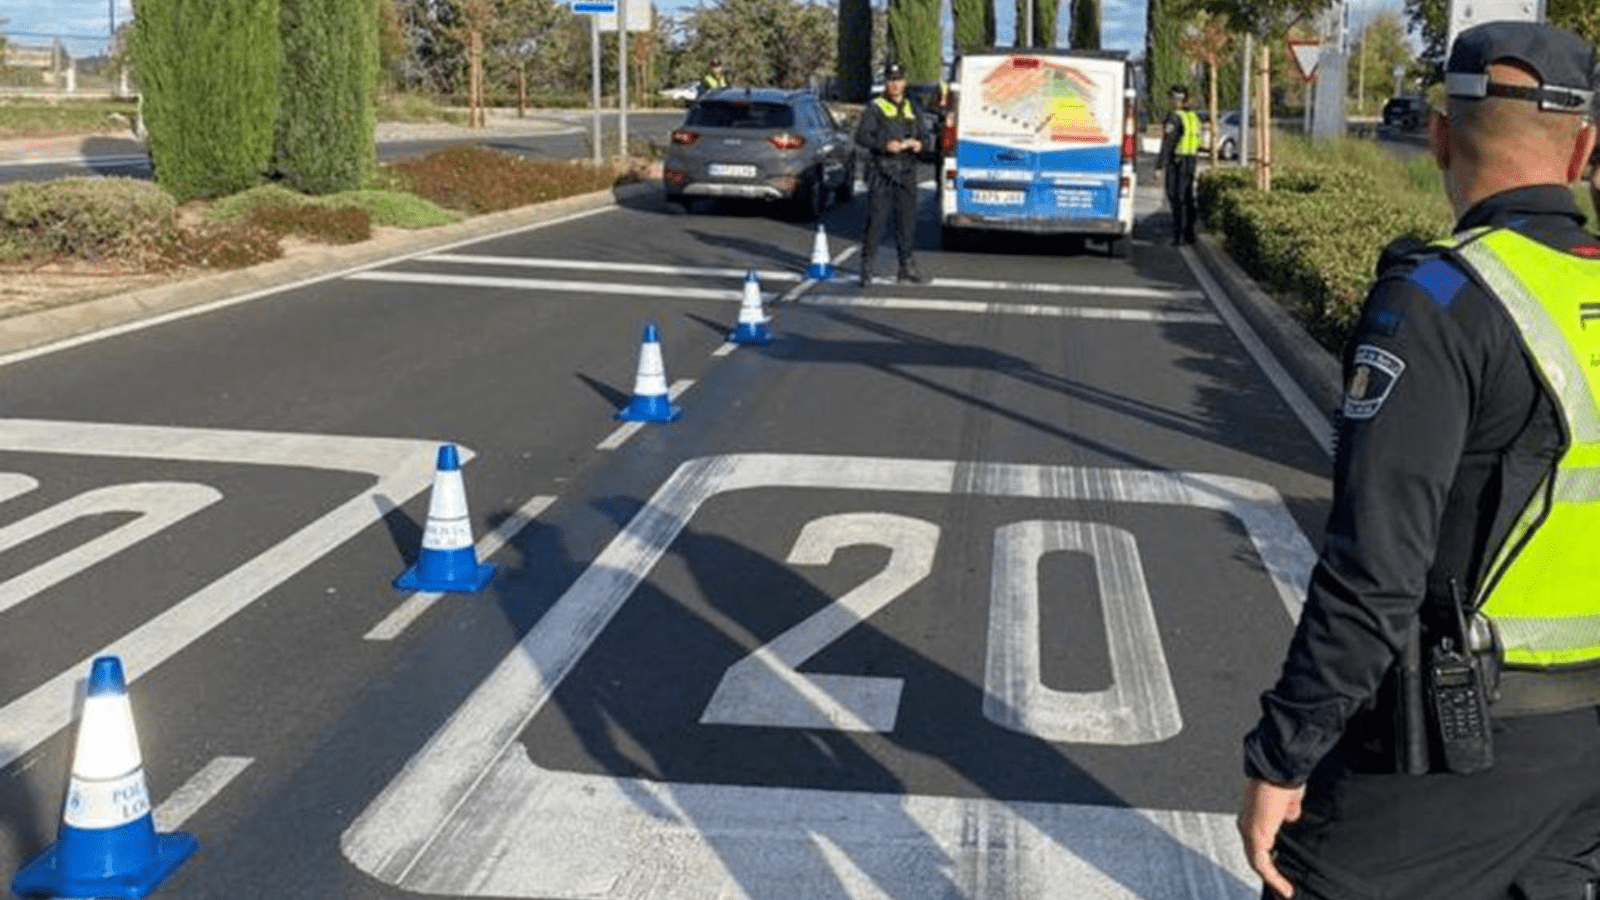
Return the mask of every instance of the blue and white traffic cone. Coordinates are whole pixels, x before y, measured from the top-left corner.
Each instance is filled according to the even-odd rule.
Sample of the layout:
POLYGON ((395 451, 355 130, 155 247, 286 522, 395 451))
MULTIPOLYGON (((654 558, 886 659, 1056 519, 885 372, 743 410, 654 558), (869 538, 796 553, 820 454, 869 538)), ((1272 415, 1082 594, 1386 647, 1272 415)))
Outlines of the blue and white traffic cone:
POLYGON ((768 329, 769 320, 764 311, 760 286, 757 274, 754 270, 750 270, 745 281, 741 305, 735 329, 726 337, 731 343, 748 345, 770 343, 772 339, 768 329))
POLYGON ((828 247, 824 226, 819 222, 815 236, 810 265, 806 271, 807 278, 819 281, 827 280, 833 276, 834 269, 828 247))
POLYGON ((185 833, 156 834, 120 658, 106 655, 93 660, 77 739, 63 815, 56 844, 18 871, 10 889, 22 897, 143 898, 200 848, 195 836, 185 833))
POLYGON ((669 394, 660 345, 658 329, 654 323, 648 323, 644 329, 637 370, 634 391, 628 406, 617 412, 615 416, 618 420, 644 422, 667 422, 675 420, 682 414, 682 409, 672 404, 669 394))
POLYGON ((400 590, 418 591, 475 593, 485 587, 494 576, 494 564, 481 564, 477 561, 457 447, 447 443, 438 450, 435 476, 431 491, 429 509, 419 555, 415 563, 394 580, 393 585, 400 590))

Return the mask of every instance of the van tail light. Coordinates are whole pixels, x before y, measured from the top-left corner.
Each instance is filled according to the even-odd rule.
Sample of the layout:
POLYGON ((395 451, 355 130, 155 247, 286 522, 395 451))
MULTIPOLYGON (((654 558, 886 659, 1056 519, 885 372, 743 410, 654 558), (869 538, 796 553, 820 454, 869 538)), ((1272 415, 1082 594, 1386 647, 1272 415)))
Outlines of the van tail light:
POLYGON ((1130 163, 1136 158, 1137 148, 1137 122, 1135 106, 1136 101, 1132 91, 1125 93, 1123 132, 1122 150, 1121 154, 1123 162, 1130 163))
POLYGON ((677 129, 671 132, 671 143, 680 146, 690 146, 696 143, 700 137, 698 133, 687 129, 677 129))
POLYGON ((769 138, 769 142, 778 149, 783 150, 794 150, 802 148, 806 142, 804 137, 800 135, 784 133, 769 138))
POLYGON ((954 114, 948 116, 942 129, 941 146, 943 155, 952 157, 956 154, 957 138, 957 129, 954 114))

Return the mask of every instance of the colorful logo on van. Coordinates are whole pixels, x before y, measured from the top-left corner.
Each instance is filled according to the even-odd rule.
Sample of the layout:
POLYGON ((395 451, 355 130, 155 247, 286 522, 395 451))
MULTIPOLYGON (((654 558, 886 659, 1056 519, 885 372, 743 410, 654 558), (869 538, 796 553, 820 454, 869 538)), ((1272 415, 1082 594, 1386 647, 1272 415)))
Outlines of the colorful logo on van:
POLYGON ((1011 122, 1055 142, 1107 143, 1111 137, 1098 118, 1100 86, 1078 69, 1045 59, 1013 57, 992 71, 982 82, 982 102, 985 112, 1011 122))

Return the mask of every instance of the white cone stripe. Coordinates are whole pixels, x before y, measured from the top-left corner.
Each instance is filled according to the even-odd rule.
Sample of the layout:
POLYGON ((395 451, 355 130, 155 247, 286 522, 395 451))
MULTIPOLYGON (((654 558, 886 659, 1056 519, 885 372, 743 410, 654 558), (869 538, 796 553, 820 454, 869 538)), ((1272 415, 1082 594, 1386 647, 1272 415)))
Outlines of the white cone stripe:
POLYGON ((72 772, 75 777, 90 779, 116 778, 139 768, 142 763, 127 693, 87 696, 76 741, 72 772))
POLYGON ((422 541, 422 549, 450 551, 469 547, 473 544, 470 520, 466 517, 443 519, 430 517, 425 528, 422 541))
POLYGON ((650 341, 642 343, 634 392, 634 396, 651 397, 665 395, 668 391, 662 354, 659 342, 650 341))
POLYGON ((815 236, 814 245, 811 261, 813 264, 826 266, 830 265, 830 257, 827 246, 826 235, 820 227, 815 236))
POLYGON ((463 475, 460 469, 436 471, 430 499, 428 518, 445 520, 466 518, 468 514, 463 475))
POLYGON ((767 322, 768 319, 760 305, 741 307, 738 318, 739 324, 759 324, 767 322))
POLYGON ((126 825, 150 813, 151 806, 142 767, 116 778, 102 779, 85 779, 75 775, 71 778, 63 815, 63 824, 80 829, 109 829, 126 825))

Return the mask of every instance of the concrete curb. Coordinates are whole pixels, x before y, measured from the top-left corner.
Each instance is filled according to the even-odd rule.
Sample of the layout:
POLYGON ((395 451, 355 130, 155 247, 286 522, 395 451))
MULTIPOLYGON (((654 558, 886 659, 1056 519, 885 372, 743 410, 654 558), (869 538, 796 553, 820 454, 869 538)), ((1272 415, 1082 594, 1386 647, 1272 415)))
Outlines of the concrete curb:
POLYGON ((334 278, 352 272, 461 243, 488 238, 658 193, 661 187, 655 181, 638 183, 475 217, 454 224, 401 233, 341 247, 329 247, 316 254, 278 260, 245 269, 202 275, 102 298, 0 319, 0 356, 8 356, 67 339, 205 305, 219 305, 269 291, 283 290, 334 278))
POLYGON ((1278 358, 1279 362, 1318 408, 1328 414, 1338 408, 1342 400, 1341 366, 1335 356, 1318 344, 1289 314, 1278 301, 1270 296, 1225 253, 1217 239, 1208 234, 1202 234, 1194 246, 1209 274, 1221 284, 1239 311, 1278 358))

